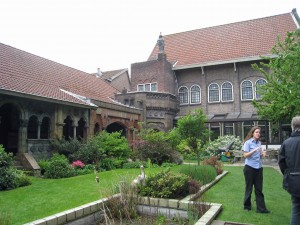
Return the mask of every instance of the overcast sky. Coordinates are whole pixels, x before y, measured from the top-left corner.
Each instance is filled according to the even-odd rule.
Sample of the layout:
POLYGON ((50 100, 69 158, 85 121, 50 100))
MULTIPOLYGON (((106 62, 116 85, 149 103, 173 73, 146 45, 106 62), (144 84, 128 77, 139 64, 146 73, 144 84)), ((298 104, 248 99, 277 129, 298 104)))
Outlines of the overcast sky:
POLYGON ((0 0, 0 42, 60 63, 86 72, 93 73, 99 68, 103 71, 125 68, 129 68, 131 63, 146 61, 156 43, 160 32, 164 35, 212 26, 264 17, 291 12, 293 8, 297 9, 298 15, 300 15, 300 0, 295 0, 0 0))

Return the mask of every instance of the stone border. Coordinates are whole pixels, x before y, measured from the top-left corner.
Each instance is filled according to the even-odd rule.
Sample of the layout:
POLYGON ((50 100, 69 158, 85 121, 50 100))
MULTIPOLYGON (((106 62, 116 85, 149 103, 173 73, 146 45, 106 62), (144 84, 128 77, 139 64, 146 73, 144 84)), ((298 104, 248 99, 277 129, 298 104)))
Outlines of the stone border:
MULTIPOLYGON (((122 195, 120 194, 113 195, 108 198, 104 198, 69 210, 64 211, 47 217, 24 224, 25 225, 78 225, 82 224, 83 225, 90 221, 104 217, 103 206, 109 199, 114 198, 118 198, 122 195)), ((194 224, 197 225, 207 225, 211 224, 213 220, 218 214, 221 211, 222 205, 217 203, 195 202, 194 200, 200 197, 202 193, 207 190, 221 179, 229 172, 223 170, 223 173, 217 176, 215 180, 208 184, 202 186, 199 192, 195 194, 188 196, 181 200, 173 199, 154 198, 144 197, 138 197, 138 203, 141 205, 155 206, 161 207, 166 209, 169 208, 177 210, 187 210, 196 204, 202 204, 209 205, 210 209, 194 224)))

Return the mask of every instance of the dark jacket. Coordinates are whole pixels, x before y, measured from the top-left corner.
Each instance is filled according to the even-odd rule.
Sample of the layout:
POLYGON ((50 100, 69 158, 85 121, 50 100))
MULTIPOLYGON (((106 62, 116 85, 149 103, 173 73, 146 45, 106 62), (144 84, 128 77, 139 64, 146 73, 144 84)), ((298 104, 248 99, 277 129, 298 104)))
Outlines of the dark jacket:
POLYGON ((281 146, 281 148, 279 154, 279 165, 280 169, 283 174, 286 169, 296 169, 296 168, 300 169, 300 130, 296 132, 292 133, 291 137, 285 140, 281 146))

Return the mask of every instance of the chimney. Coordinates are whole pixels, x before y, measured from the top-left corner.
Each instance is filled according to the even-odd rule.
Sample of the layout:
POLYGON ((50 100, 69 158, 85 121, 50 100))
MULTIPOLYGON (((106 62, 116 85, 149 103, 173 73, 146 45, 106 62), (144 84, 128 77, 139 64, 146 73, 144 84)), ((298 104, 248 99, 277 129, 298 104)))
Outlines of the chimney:
POLYGON ((97 76, 99 78, 102 74, 101 70, 99 69, 101 68, 97 68, 96 78, 97 76))
POLYGON ((161 60, 166 58, 164 50, 165 45, 164 44, 164 40, 162 35, 160 32, 159 38, 157 42, 158 48, 159 46, 158 60, 161 60))

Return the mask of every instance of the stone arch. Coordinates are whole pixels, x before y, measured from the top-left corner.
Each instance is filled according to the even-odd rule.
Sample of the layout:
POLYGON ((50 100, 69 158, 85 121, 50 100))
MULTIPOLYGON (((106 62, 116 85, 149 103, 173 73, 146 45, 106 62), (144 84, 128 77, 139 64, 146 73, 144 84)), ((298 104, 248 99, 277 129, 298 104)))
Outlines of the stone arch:
POLYGON ((64 122, 63 133, 63 137, 67 140, 71 140, 69 139, 74 138, 74 131, 73 127, 74 125, 74 121, 72 117, 68 115, 65 119, 64 122))
POLYGON ((44 116, 41 121, 40 132, 40 139, 49 139, 51 130, 51 121, 50 117, 46 116, 44 116))
POLYGON ((109 134, 110 133, 121 131, 122 136, 126 136, 124 137, 128 136, 126 134, 126 126, 123 124, 119 122, 115 122, 110 124, 106 127, 105 131, 106 130, 109 134))
POLYGON ((97 122, 96 124, 95 122, 94 131, 94 135, 98 134, 101 130, 100 124, 97 122))
POLYGON ((15 156, 19 150, 19 144, 20 141, 24 142, 26 141, 19 138, 20 134, 20 126, 22 122, 23 120, 24 122, 24 111, 16 104, 10 102, 6 102, 2 104, 0 104, 0 144, 2 144, 5 149, 6 152, 12 152, 15 156))
POLYGON ((38 131, 39 121, 37 116, 35 115, 33 115, 29 117, 27 128, 27 138, 30 139, 38 139, 38 131))
POLYGON ((86 139, 87 135, 86 128, 86 124, 87 124, 85 119, 84 118, 80 118, 77 124, 76 131, 76 135, 77 139, 86 139))

